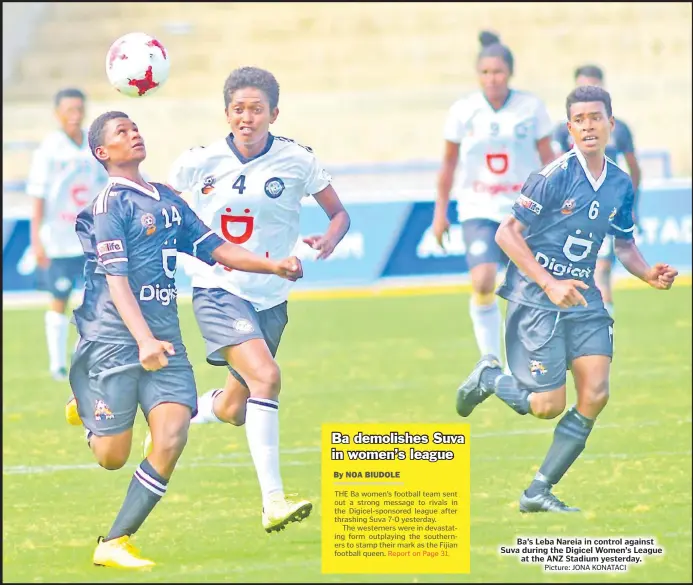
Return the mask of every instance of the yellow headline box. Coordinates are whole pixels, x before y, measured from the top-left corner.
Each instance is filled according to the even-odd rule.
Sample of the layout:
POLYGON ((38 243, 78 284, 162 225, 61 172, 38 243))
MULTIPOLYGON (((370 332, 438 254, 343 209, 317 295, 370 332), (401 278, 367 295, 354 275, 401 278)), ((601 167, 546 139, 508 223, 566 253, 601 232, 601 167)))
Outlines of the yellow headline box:
POLYGON ((468 424, 322 424, 322 573, 470 573, 470 452, 468 424))

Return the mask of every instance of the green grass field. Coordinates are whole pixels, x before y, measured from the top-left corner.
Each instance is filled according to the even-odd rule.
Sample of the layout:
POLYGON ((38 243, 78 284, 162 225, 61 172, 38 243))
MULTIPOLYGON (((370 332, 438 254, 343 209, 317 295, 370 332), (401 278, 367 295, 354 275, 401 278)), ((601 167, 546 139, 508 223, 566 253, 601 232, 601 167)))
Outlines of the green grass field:
MULTIPOLYGON (((247 449, 244 430, 227 425, 193 426, 187 447, 167 494, 135 538, 145 554, 160 563, 151 572, 135 573, 92 567, 91 558, 97 535, 106 534, 122 501, 135 465, 140 462, 139 443, 145 432, 141 415, 136 425, 136 443, 128 466, 109 473, 95 465, 80 430, 67 426, 62 415, 70 386, 53 382, 48 376, 41 309, 3 311, 3 582, 43 582, 427 582, 638 582, 691 582, 691 288, 684 285, 667 293, 639 289, 617 291, 616 355, 611 378, 611 398, 580 460, 555 490, 558 496, 584 509, 580 515, 520 515, 516 501, 544 457, 556 422, 520 417, 496 399, 489 400, 470 418, 472 434, 472 575, 322 575, 320 557, 320 425, 324 422, 461 422, 454 410, 455 389, 477 359, 466 294, 299 301, 291 302, 289 323, 278 358, 283 371, 281 422, 283 477, 287 492, 297 492, 317 503, 313 517, 278 534, 268 535, 261 529, 259 488, 247 449), (568 576, 544 573, 539 566, 522 566, 516 558, 498 556, 498 546, 513 544, 517 536, 607 536, 656 537, 667 553, 621 575, 587 574, 568 576)), ((222 384, 225 371, 205 364, 203 346, 189 303, 181 303, 181 322, 200 391, 222 384)))

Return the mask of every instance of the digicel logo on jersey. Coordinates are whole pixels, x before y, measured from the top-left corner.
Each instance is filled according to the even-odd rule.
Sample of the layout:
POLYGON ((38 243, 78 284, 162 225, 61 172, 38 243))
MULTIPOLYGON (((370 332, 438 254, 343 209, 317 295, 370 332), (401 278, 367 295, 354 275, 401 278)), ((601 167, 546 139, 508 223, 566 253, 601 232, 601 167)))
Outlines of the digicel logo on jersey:
MULTIPOLYGON (((487 194, 493 196, 503 194, 509 194, 513 195, 521 191, 522 183, 489 183, 477 180, 473 182, 473 188, 474 192, 487 194)), ((509 165, 509 157, 507 153, 487 153, 485 157, 487 169, 494 175, 503 175, 508 171, 509 165)))
POLYGON ((477 193, 485 193, 493 196, 503 194, 509 194, 514 195, 520 192, 523 184, 521 183, 512 183, 490 184, 479 181, 474 181, 473 186, 473 190, 477 193))
MULTIPOLYGON (((220 220, 222 234, 226 239, 228 241, 235 244, 242 244, 248 241, 253 233, 254 225, 254 217, 247 215, 243 216, 222 214, 220 220), (231 224, 240 224, 244 226, 242 235, 232 235, 230 228, 231 224)), ((244 213, 248 214, 250 213, 250 209, 244 209, 244 213)), ((226 208, 226 212, 230 214, 232 210, 230 208, 226 208)))

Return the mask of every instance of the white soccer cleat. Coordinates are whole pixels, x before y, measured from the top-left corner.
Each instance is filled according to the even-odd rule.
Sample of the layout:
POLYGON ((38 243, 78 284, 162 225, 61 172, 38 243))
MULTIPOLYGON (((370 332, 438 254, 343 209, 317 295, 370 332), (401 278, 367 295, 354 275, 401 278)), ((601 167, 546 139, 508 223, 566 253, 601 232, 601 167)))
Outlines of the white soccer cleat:
POLYGON ((293 501, 288 499, 282 494, 270 498, 263 507, 262 519, 263 527, 267 533, 283 530, 289 523, 296 522, 300 522, 309 516, 313 507, 312 503, 306 500, 293 501))

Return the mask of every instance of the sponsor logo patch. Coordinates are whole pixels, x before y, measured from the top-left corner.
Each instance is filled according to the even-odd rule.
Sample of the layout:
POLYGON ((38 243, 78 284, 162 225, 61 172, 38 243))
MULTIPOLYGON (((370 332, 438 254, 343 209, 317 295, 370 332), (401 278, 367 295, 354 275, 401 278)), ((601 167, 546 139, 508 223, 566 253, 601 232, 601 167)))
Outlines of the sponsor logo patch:
POLYGON ((121 240, 110 240, 97 243, 97 252, 100 257, 109 254, 119 252, 123 252, 124 250, 123 244, 121 240))
POLYGON ((538 216, 542 212, 543 206, 537 202, 528 197, 523 194, 520 194, 517 200, 518 205, 522 207, 527 209, 538 216))

